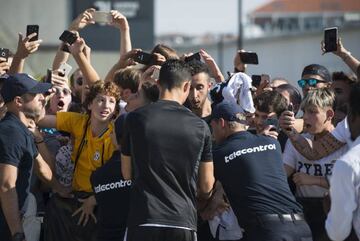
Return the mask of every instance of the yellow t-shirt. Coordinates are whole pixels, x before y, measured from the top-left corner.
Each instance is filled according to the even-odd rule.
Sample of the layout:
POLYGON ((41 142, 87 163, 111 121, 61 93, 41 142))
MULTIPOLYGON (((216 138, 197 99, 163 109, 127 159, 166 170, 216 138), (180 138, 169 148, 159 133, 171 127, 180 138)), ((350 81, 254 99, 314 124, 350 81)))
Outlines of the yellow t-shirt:
MULTIPOLYGON (((94 137, 91 132, 90 126, 87 127, 87 132, 85 136, 85 141, 75 168, 73 180, 73 189, 76 191, 92 192, 90 180, 90 176, 92 172, 101 166, 110 159, 114 150, 116 148, 111 141, 110 134, 113 130, 113 125, 112 122, 100 137, 94 137)), ((57 130, 64 131, 70 133, 74 140, 74 145, 72 155, 71 157, 73 162, 75 161, 78 151, 85 129, 85 127, 89 117, 89 115, 70 112, 57 112, 57 130)), ((90 125, 90 121, 89 121, 88 125, 90 125)))

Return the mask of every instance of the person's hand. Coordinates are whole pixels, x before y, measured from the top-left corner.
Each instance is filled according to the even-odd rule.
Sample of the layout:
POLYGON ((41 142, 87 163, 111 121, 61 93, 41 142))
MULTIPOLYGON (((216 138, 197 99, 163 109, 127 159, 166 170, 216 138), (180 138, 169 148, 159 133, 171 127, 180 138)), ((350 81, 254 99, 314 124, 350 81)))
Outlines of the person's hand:
POLYGON ((8 62, 7 62, 5 58, 0 57, 0 75, 3 75, 4 74, 9 70, 10 66, 8 62))
POLYGON ((126 68, 126 67, 131 65, 135 65, 137 64, 134 60, 133 58, 135 57, 137 53, 143 51, 140 49, 133 49, 122 55, 121 56, 118 63, 119 64, 119 68, 126 68))
POLYGON ((305 173, 299 172, 293 174, 293 179, 294 183, 298 186, 303 185, 315 185, 319 183, 320 183, 319 178, 320 178, 319 176, 315 176, 309 175, 305 173))
POLYGON ((140 81, 141 83, 148 82, 157 82, 158 78, 159 77, 154 75, 157 73, 155 72, 160 71, 161 66, 157 65, 152 65, 143 72, 140 81))
POLYGON ((129 29, 129 25, 126 17, 118 11, 114 10, 111 10, 110 13, 112 17, 110 24, 111 25, 115 27, 120 29, 120 31, 125 31, 129 29))
POLYGON ((77 55, 81 53, 84 49, 86 44, 84 39, 82 38, 78 38, 70 47, 69 45, 69 49, 72 55, 77 55))
POLYGON ((18 58, 24 59, 30 55, 31 54, 37 51, 42 41, 41 39, 34 41, 29 41, 31 38, 36 36, 37 34, 38 33, 33 33, 23 38, 23 36, 20 32, 19 34, 17 50, 15 54, 15 56, 20 57, 18 58))
POLYGON ((273 89, 270 86, 270 76, 266 74, 262 74, 261 76, 261 80, 259 85, 256 89, 255 95, 257 96, 261 94, 266 91, 270 91, 273 89))
POLYGON ((154 57, 154 63, 155 65, 159 65, 161 66, 166 60, 166 58, 162 55, 159 53, 153 53, 154 57))
MULTIPOLYGON (((342 43, 341 38, 338 38, 337 43, 337 50, 332 52, 334 54, 340 57, 341 58, 343 58, 349 55, 350 54, 348 50, 346 50, 342 43)), ((321 45, 322 55, 326 54, 328 52, 325 52, 325 44, 323 39, 321 42, 321 45)))
POLYGON ((95 22, 93 19, 93 14, 96 10, 94 8, 90 8, 88 9, 87 9, 82 13, 75 18, 70 25, 68 30, 71 31, 77 31, 82 29, 88 25, 96 23, 95 22))
POLYGON ((281 113, 279 120, 279 125, 280 127, 287 135, 291 133, 295 128, 295 124, 296 120, 294 116, 294 112, 288 110, 281 113))
POLYGON ((68 77, 66 76, 64 76, 64 74, 62 70, 54 70, 53 72, 52 70, 51 82, 54 86, 58 86, 62 88, 68 88, 68 77))
POLYGON ((272 130, 274 129, 274 126, 270 125, 266 126, 265 127, 259 134, 261 134, 272 137, 272 138, 277 139, 279 134, 276 130, 272 130))
POLYGON ((240 52, 247 52, 243 49, 237 51, 235 56, 234 59, 234 67, 236 71, 234 72, 245 72, 247 67, 247 65, 243 63, 240 57, 240 52))
POLYGON ((29 131, 33 134, 35 142, 36 142, 43 139, 43 135, 38 128, 34 120, 29 118, 27 127, 29 131))
POLYGON ((212 72, 213 75, 217 82, 221 82, 225 80, 225 79, 220 70, 218 66, 212 56, 209 54, 203 49, 202 48, 199 52, 201 57, 204 61, 209 67, 212 72))
POLYGON ((72 214, 72 217, 77 216, 75 215, 80 214, 80 216, 77 224, 79 225, 86 226, 87 222, 88 223, 90 217, 95 221, 93 222, 97 223, 97 220, 95 216, 93 211, 96 204, 96 201, 94 196, 93 195, 85 199, 78 199, 78 201, 82 203, 82 206, 78 209, 72 214))

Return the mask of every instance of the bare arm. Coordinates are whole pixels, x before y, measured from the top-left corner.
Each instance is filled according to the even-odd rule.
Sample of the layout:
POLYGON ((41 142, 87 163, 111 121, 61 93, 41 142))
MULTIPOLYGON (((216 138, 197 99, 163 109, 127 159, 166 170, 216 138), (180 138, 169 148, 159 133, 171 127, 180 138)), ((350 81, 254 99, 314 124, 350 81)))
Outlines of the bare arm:
POLYGON ((127 156, 122 154, 121 157, 121 167, 123 178, 126 180, 131 180, 132 176, 131 158, 131 156, 127 156))
POLYGON ((9 70, 9 74, 11 74, 22 73, 25 61, 26 58, 31 54, 37 51, 39 47, 42 40, 32 41, 30 42, 29 40, 38 34, 34 33, 24 38, 23 37, 21 33, 19 33, 18 44, 17 49, 12 62, 11 66, 9 70))
POLYGON ((212 75, 218 83, 224 81, 225 79, 220 70, 214 59, 204 50, 202 48, 200 51, 200 54, 203 59, 208 66, 210 70, 212 75))
POLYGON ((212 161, 209 161, 205 162, 200 162, 199 168, 198 187, 198 198, 201 200, 207 199, 211 196, 214 185, 215 180, 214 175, 214 170, 213 163, 212 161))
POLYGON ((23 232, 20 216, 20 213, 18 203, 18 198, 17 193, 15 188, 17 179, 18 171, 17 167, 7 164, 0 164, 0 199, 1 207, 10 230, 12 235, 18 232, 23 232))
POLYGON ((98 74, 91 64, 88 59, 83 52, 84 46, 85 48, 85 43, 84 39, 80 38, 78 38, 74 44, 69 47, 70 50, 82 73, 83 73, 87 85, 92 86, 96 81, 100 80, 100 78, 98 74))
POLYGON ((56 119, 56 115, 46 115, 43 119, 39 120, 38 125, 40 126, 38 127, 47 128, 56 128, 57 124, 56 119))

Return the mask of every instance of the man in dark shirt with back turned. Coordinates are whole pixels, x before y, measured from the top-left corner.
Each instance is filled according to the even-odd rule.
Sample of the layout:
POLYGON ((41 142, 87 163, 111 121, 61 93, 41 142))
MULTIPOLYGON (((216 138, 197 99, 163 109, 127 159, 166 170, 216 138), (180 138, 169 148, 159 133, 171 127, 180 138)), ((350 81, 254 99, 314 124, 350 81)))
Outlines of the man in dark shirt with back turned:
POLYGON ((168 60, 162 65, 158 82, 160 90, 160 100, 140 108, 128 114, 125 125, 125 140, 122 145, 122 171, 125 179, 131 179, 132 168, 134 175, 130 203, 130 209, 128 219, 128 235, 127 240, 131 241, 164 240, 191 241, 196 239, 197 216, 195 205, 195 195, 200 199, 209 199, 214 182, 211 146, 211 136, 207 124, 188 109, 182 106, 188 96, 191 84, 191 77, 188 67, 185 62, 178 60, 168 60))
POLYGON ((212 113, 212 119, 211 123, 215 139, 218 145, 213 149, 215 176, 221 182, 241 227, 245 230, 243 240, 248 241, 284 241, 288 240, 297 241, 312 240, 310 230, 303 218, 301 206, 296 201, 289 188, 283 167, 280 146, 276 139, 262 135, 254 135, 246 131, 247 126, 245 115, 241 113, 237 105, 223 102, 214 107, 212 113))

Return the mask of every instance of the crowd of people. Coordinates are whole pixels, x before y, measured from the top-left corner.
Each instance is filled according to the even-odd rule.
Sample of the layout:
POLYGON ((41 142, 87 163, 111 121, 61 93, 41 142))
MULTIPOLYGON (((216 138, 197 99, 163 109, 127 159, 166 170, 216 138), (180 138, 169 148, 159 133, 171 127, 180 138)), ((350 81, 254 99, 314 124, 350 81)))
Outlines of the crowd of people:
POLYGON ((360 236, 360 104, 360 62, 337 39, 337 50, 329 54, 344 61, 353 73, 348 73, 340 69, 331 74, 325 66, 310 62, 299 74, 298 86, 283 78, 270 79, 268 75, 262 75, 260 84, 255 87, 239 54, 243 49, 234 53, 234 70, 227 77, 223 76, 214 59, 203 49, 199 50, 195 59, 192 53, 179 54, 169 46, 158 44, 151 50, 149 61, 144 62, 144 51, 132 47, 129 23, 119 11, 109 11, 109 24, 120 31, 120 52, 118 61, 111 66, 105 78, 100 76, 91 63, 91 49, 78 32, 95 22, 95 9, 89 8, 73 20, 68 29, 77 39, 72 43, 61 42, 52 64, 52 71, 38 81, 22 71, 27 57, 37 53, 41 40, 32 40, 36 33, 24 37, 20 33, 16 51, 6 59, 0 57, 1 118, 0 129, 0 241, 7 241, 107 241, 126 240, 130 241, 179 240, 189 241, 238 240, 250 241, 359 240, 360 236), (71 55, 78 66, 67 76, 64 66, 71 55))

